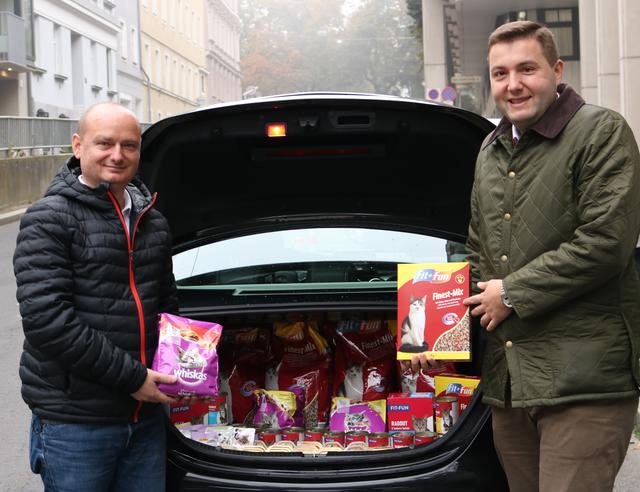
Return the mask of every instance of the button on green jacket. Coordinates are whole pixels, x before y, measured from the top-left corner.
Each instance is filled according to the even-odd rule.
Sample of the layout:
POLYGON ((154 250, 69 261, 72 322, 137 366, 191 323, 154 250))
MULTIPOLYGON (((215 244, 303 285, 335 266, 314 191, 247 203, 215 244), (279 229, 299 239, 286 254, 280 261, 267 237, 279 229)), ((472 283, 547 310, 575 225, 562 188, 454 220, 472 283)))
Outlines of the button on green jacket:
POLYGON ((574 401, 631 397, 637 395, 640 381, 640 284, 635 268, 634 251, 640 230, 640 155, 631 130, 623 118, 613 111, 587 104, 569 87, 562 85, 558 88, 560 96, 537 123, 524 133, 515 148, 511 141, 511 124, 504 119, 483 144, 477 160, 471 202, 472 214, 468 242, 474 283, 480 280, 501 279, 515 311, 489 334, 483 364, 484 402, 503 407, 510 399, 513 407, 562 404, 574 401))

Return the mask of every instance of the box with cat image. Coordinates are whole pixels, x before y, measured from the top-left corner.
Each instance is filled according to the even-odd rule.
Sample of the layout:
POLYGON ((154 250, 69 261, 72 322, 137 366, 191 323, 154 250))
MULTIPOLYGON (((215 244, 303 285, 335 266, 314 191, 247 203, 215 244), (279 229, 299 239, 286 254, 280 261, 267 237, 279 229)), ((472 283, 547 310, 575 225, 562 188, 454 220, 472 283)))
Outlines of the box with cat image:
POLYGON ((471 359, 470 320, 469 308, 461 301, 469 296, 470 280, 468 263, 464 262, 449 263, 398 264, 397 323, 397 360, 409 360, 417 353, 425 353, 435 359, 467 361, 471 359))
POLYGON ((402 432, 434 432, 433 393, 391 393, 387 400, 387 416, 389 433, 402 432))

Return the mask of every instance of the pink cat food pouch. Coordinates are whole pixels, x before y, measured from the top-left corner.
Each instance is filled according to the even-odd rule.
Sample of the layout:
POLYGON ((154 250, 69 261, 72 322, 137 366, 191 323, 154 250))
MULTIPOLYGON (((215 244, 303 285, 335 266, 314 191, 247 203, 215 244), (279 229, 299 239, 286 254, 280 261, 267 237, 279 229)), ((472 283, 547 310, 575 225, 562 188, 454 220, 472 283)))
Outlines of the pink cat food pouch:
POLYGON ((161 313, 159 323, 159 342, 153 362, 152 369, 164 374, 172 374, 177 376, 177 382, 173 384, 158 384, 159 389, 167 394, 178 396, 196 396, 211 397, 216 395, 218 391, 218 358, 216 350, 222 331, 222 326, 216 323, 195 320, 166 313, 161 313))
POLYGON ((264 426, 270 429, 280 429, 290 427, 294 425, 294 420, 293 416, 296 411, 296 397, 293 392, 276 390, 272 391, 257 389, 254 393, 257 403, 257 409, 252 423, 257 426, 264 426))

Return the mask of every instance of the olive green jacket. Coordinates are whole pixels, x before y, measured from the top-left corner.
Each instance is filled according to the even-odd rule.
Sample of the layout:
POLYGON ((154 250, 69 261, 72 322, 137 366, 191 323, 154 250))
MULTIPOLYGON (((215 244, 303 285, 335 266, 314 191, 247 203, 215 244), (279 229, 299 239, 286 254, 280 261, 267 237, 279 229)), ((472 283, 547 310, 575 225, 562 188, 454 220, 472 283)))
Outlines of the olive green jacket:
POLYGON ((574 401, 630 397, 638 395, 640 343, 640 284, 635 268, 634 251, 640 228, 640 155, 631 130, 623 118, 613 111, 587 104, 569 87, 562 85, 558 89, 560 96, 537 123, 525 132, 515 147, 511 143, 511 125, 505 118, 483 144, 477 160, 471 201, 472 215, 467 246, 475 285, 478 280, 501 279, 515 311, 488 335, 483 364, 484 401, 490 405, 521 407, 562 404, 574 401))

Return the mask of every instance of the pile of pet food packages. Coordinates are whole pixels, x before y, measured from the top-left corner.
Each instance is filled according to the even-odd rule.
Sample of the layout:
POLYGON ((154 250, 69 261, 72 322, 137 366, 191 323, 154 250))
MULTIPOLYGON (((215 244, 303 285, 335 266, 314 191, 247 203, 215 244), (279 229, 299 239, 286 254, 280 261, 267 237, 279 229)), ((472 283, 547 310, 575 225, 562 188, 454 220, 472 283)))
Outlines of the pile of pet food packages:
POLYGON ((185 436, 208 445, 251 452, 296 452, 316 454, 338 451, 382 450, 429 443, 447 432, 467 406, 480 378, 456 374, 452 362, 433 370, 414 373, 408 368, 403 370, 396 358, 396 323, 392 320, 348 320, 320 323, 307 320, 276 322, 275 326, 228 330, 223 333, 221 325, 162 314, 159 328, 160 340, 153 367, 161 372, 178 375, 177 383, 160 388, 165 392, 178 396, 200 396, 206 399, 189 405, 176 404, 170 408, 170 419, 185 436))

